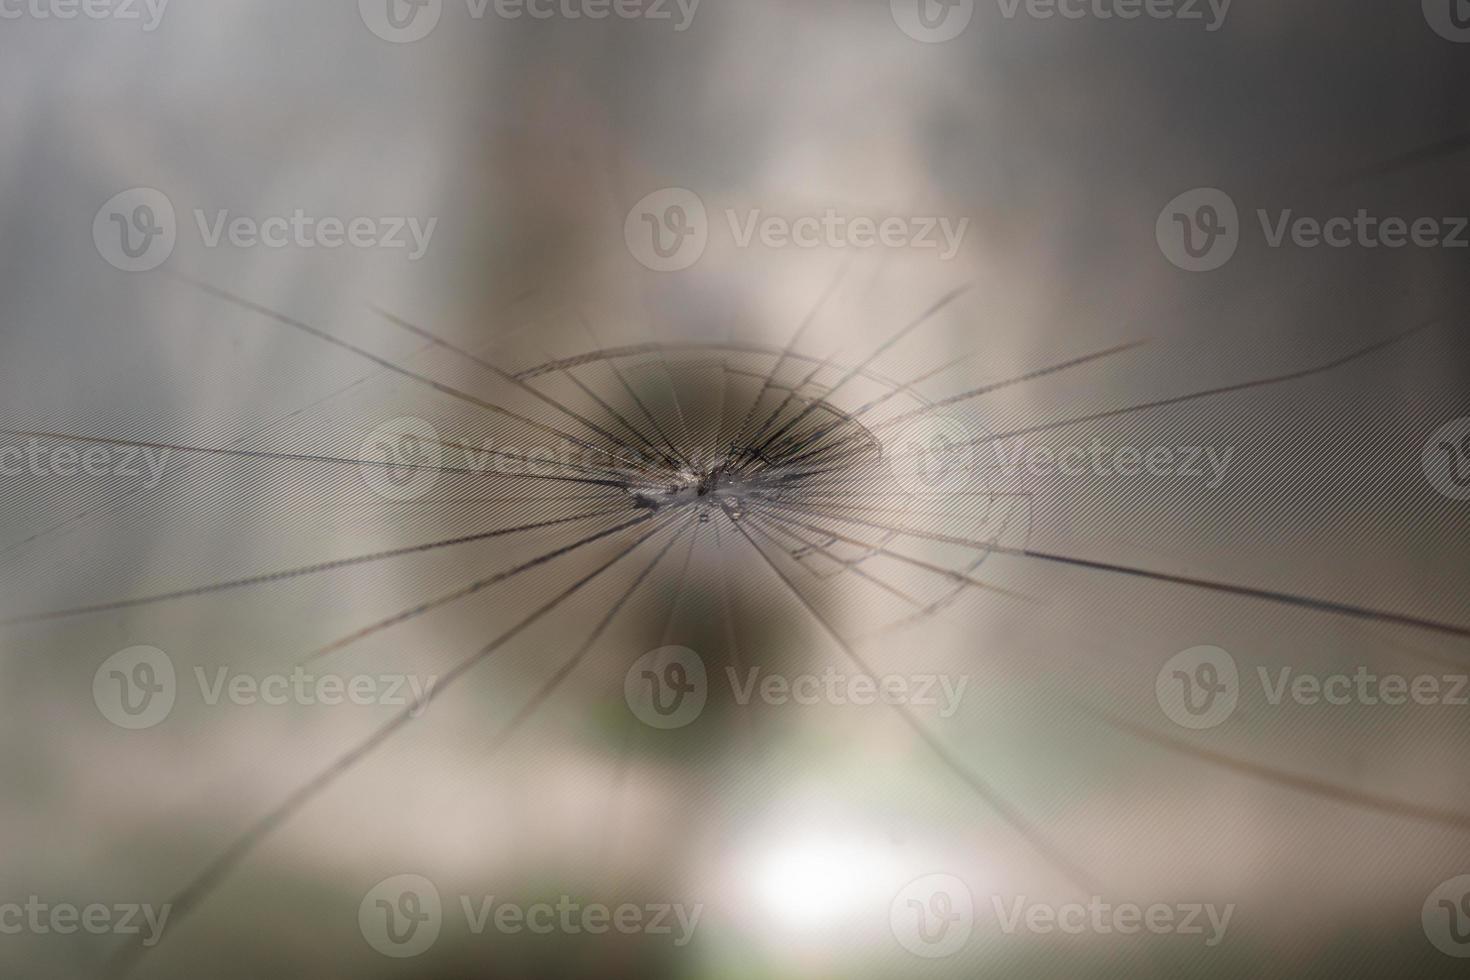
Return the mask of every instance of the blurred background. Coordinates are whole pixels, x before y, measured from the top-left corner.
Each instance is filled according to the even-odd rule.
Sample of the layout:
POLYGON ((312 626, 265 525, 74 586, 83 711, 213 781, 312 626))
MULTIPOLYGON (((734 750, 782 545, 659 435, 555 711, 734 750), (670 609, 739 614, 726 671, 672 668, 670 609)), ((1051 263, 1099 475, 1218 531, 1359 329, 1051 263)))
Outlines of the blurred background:
POLYGON ((1467 31, 1455 4, 1174 4, 1128 19, 1126 0, 1074 6, 926 0, 478 3, 473 0, 83 4, 0 4, 0 732, 0 965, 13 976, 401 977, 1235 976, 1453 975, 1470 949, 1468 423, 1465 245, 1271 242, 1282 219, 1425 218, 1465 242, 1467 31), (766 436, 788 459, 824 446, 836 470, 777 495, 735 484, 697 512, 660 502, 766 436), (898 704, 740 692, 756 677, 898 677, 933 688, 898 704), (638 928, 518 930, 483 910, 556 904, 646 910, 638 928), (80 928, 8 907, 170 907, 159 934, 80 928), (1047 916, 1098 903, 1174 909, 1172 927, 1047 929, 1047 916), (1280 678, 1421 679, 1422 698, 1277 694, 1280 678), (367 686, 337 705, 293 692, 266 704, 258 686, 300 669, 367 686), (698 696, 685 717, 664 716, 658 679, 682 679, 698 696), (844 229, 808 248, 780 231, 831 213, 844 229), (892 221, 898 237, 862 243, 853 223, 892 221))

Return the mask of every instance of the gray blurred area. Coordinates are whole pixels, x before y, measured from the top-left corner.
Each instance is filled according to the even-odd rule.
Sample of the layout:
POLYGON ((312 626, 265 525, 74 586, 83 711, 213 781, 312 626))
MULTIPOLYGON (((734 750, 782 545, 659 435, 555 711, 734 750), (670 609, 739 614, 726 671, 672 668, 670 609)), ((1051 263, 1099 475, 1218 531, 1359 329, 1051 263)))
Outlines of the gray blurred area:
POLYGON ((19 977, 1155 977, 1459 975, 1470 949, 1470 490, 1466 247, 1273 246, 1259 216, 1434 218, 1446 232, 1470 212, 1470 44, 1453 41, 1464 5, 1234 1, 1221 22, 1159 17, 1034 16, 1035 4, 922 2, 929 17, 974 15, 954 39, 915 38, 905 0, 673 0, 638 16, 568 17, 590 5, 443 2, 174 0, 153 16, 57 19, 66 0, 0 3, 0 943, 0 975, 19 977), (727 214, 964 220, 953 257, 936 248, 743 244, 727 214), (776 675, 933 677, 965 685, 955 708, 740 698, 749 669, 776 675), (773 458, 808 444, 841 461, 832 473, 776 491, 734 482, 686 511, 661 503, 664 484, 686 497, 770 418, 773 458), (293 673, 435 684, 406 724, 394 699, 240 704, 210 684, 293 673), (1179 269, 1161 238, 1170 202, 1195 188, 1221 189, 1238 209, 1234 257, 1205 273, 1179 269), (671 188, 693 192, 709 242, 689 268, 659 273, 635 239, 643 204, 671 188), (227 222, 298 214, 381 235, 395 225, 406 247, 242 244, 227 222), (658 728, 631 691, 688 649, 708 672, 703 710, 684 727, 658 728), (486 905, 668 908, 671 930, 499 926, 486 905), (140 647, 163 652, 178 688, 166 717, 131 729, 107 709, 115 663, 125 691, 140 647), (155 268, 129 273, 110 236, 167 216, 108 201, 138 187, 168 199, 173 250, 155 268), (1179 723, 1173 675, 1219 682, 1185 653, 1221 649, 1237 672, 1227 717, 1179 723), (1285 676, 1433 678, 1434 698, 1273 696, 1285 676), (56 906, 170 909, 159 935, 56 925, 56 906), (621 465, 599 429, 654 457, 658 491, 590 481, 621 465), (1090 911, 1099 903, 1175 909, 1174 928, 1119 930, 1090 911), (1226 928, 1178 929, 1177 909, 1230 909, 1226 928), (392 939, 396 914, 435 933, 422 950, 392 939), (1075 931, 1012 912, 1087 908, 1075 931))

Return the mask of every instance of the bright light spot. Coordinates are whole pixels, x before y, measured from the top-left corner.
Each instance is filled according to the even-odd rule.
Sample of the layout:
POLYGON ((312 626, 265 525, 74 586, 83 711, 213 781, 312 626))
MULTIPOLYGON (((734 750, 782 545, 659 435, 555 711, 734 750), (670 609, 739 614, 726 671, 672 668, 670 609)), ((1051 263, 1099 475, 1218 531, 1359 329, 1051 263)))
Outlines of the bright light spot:
POLYGON ((861 909, 875 907, 886 909, 887 896, 899 871, 890 849, 877 840, 815 836, 781 843, 755 857, 750 866, 750 879, 755 898, 774 926, 809 933, 836 926, 861 909))

